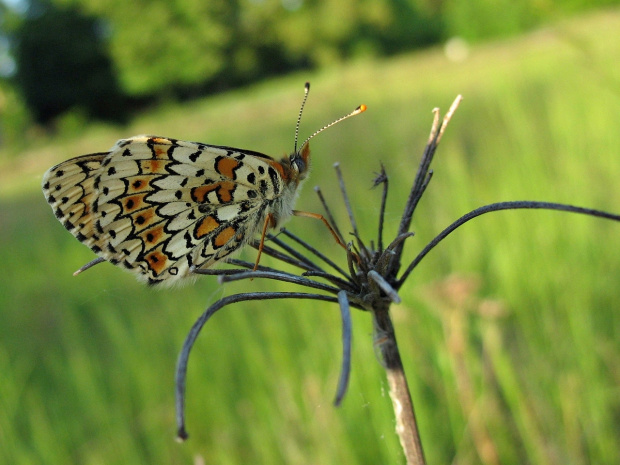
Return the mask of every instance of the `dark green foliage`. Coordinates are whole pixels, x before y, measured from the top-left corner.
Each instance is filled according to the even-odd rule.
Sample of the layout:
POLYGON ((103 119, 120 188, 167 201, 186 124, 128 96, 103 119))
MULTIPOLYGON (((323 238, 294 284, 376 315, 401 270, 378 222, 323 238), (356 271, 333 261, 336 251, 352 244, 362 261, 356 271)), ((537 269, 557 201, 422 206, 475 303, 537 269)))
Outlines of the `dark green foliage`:
POLYGON ((129 101, 134 109, 162 101, 195 98, 295 70, 323 67, 362 57, 389 55, 440 43, 455 36, 474 41, 515 34, 554 20, 559 16, 599 6, 617 4, 618 0, 573 0, 564 2, 461 0, 448 0, 441 2, 401 0, 140 0, 129 2, 122 0, 30 0, 32 14, 20 21, 13 21, 12 29, 18 46, 14 53, 19 68, 18 85, 36 120, 43 122, 77 106, 83 114, 103 118, 120 118, 129 101), (123 101, 119 87, 129 100, 123 101))
POLYGON ((15 35, 15 57, 18 69, 16 81, 35 119, 40 122, 47 122, 70 109, 78 108, 95 117, 107 119, 119 120, 122 116, 122 96, 114 73, 111 59, 107 56, 104 44, 101 23, 92 17, 84 16, 74 8, 58 8, 51 5, 47 5, 35 9, 23 22, 15 35))
POLYGON ((207 2, 195 0, 151 1, 126 2, 121 0, 96 1, 74 0, 72 3, 95 15, 106 19, 113 27, 111 38, 111 52, 125 92, 133 96, 163 95, 167 96, 223 89, 296 69, 321 66, 361 55, 393 53, 437 42, 441 37, 440 24, 434 12, 424 10, 405 0, 338 1, 275 1, 214 0, 207 2))

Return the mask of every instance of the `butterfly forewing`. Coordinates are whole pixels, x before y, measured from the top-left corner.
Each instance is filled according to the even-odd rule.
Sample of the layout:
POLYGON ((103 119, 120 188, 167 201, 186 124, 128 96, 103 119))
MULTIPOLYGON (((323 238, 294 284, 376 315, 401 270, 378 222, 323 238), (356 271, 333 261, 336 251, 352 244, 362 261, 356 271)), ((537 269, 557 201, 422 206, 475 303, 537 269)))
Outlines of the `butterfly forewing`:
POLYGON ((267 207, 282 194, 287 174, 281 165, 269 157, 256 152, 150 136, 139 136, 121 140, 108 152, 78 157, 55 166, 44 175, 43 190, 57 217, 72 234, 104 259, 138 273, 140 277, 152 283, 163 281, 170 283, 188 275, 191 267, 208 267, 221 260, 236 250, 262 227, 267 207))

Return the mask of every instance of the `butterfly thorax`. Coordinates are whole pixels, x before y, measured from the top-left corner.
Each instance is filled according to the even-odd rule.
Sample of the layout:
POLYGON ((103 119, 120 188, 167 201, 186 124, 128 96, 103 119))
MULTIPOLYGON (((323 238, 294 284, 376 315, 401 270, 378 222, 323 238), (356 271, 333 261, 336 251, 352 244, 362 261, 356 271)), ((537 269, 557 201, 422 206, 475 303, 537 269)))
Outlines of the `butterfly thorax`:
POLYGON ((282 158, 279 163, 280 173, 284 182, 284 188, 279 196, 275 197, 271 202, 270 206, 264 213, 265 218, 267 214, 271 214, 273 220, 270 226, 276 228, 282 225, 292 214, 294 205, 298 195, 300 186, 307 176, 309 172, 310 152, 309 145, 305 144, 300 151, 292 153, 290 156, 282 158))

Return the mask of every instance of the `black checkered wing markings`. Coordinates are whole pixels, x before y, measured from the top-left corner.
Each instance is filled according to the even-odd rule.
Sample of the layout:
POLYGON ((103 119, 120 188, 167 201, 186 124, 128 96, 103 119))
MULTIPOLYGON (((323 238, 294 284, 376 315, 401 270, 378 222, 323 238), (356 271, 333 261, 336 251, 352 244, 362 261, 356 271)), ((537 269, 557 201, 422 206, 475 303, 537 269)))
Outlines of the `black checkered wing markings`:
POLYGON ((167 257, 175 261, 170 268, 180 273, 185 271, 189 266, 208 267, 232 253, 253 235, 257 228, 256 222, 262 223, 262 212, 265 208, 266 198, 250 195, 246 186, 235 182, 229 201, 223 202, 216 189, 212 190, 204 198, 204 203, 197 205, 191 189, 185 188, 175 191, 176 202, 165 202, 173 197, 166 198, 165 193, 159 190, 151 200, 163 203, 157 210, 160 215, 171 218, 166 225, 166 230, 175 234, 165 243, 163 250, 167 257))
POLYGON ((124 160, 128 159, 132 160, 165 159, 170 158, 170 149, 174 149, 177 145, 176 139, 147 135, 141 135, 119 140, 110 150, 111 156, 107 165, 117 166, 124 160))
MULTIPOLYGON (((153 202, 162 204, 157 209, 158 214, 171 219, 166 224, 166 231, 175 233, 166 243, 163 250, 169 258, 186 262, 190 266, 209 266, 225 257, 237 249, 254 234, 257 228, 256 223, 263 223, 262 214, 268 201, 254 189, 249 189, 244 184, 221 181, 211 185, 197 186, 209 189, 217 186, 201 197, 204 203, 197 203, 193 188, 173 189, 169 191, 160 190, 148 198, 153 202), (173 198, 177 201, 167 202, 173 198), (228 200, 222 200, 228 196, 228 200), (252 190, 255 194, 251 195, 252 190)), ((173 263, 175 268, 180 265, 173 263)))
POLYGON ((258 158, 230 148, 209 146, 178 141, 178 147, 168 154, 178 163, 170 166, 168 171, 182 174, 162 176, 151 184, 157 188, 146 197, 149 204, 157 205, 156 210, 157 214, 168 219, 165 228, 167 232, 175 232, 173 237, 166 241, 164 249, 170 258, 178 258, 187 254, 202 241, 207 241, 217 236, 224 226, 219 228, 207 236, 199 238, 193 230, 199 222, 209 215, 223 225, 233 221, 237 224, 247 222, 267 200, 257 185, 260 180, 271 179, 269 172, 269 157, 262 155, 258 158), (216 170, 214 164, 216 159, 227 158, 238 162, 234 168, 236 181, 216 170), (196 189, 203 190, 197 195, 196 189))
POLYGON ((46 197, 67 229, 99 255, 110 261, 138 271, 154 282, 166 274, 186 274, 194 261, 201 266, 209 266, 232 253, 254 234, 267 202, 279 194, 284 182, 272 166, 273 160, 268 156, 255 152, 147 136, 117 141, 110 152, 79 157, 56 166, 46 173, 43 187, 46 197), (206 217, 218 222, 217 227, 204 229, 206 217), (149 234, 153 229, 159 233, 149 240, 149 234), (201 188, 204 195, 196 197, 201 188), (55 194, 62 194, 60 202, 55 194))
POLYGON ((251 203, 245 202, 214 206, 209 204, 209 210, 194 204, 190 207, 180 201, 172 204, 162 205, 158 211, 161 216, 175 215, 171 219, 165 222, 165 232, 170 235, 163 243, 162 252, 172 261, 171 266, 179 268, 177 261, 181 261, 188 266, 204 262, 204 259, 198 259, 202 250, 206 249, 213 253, 220 249, 228 247, 228 243, 235 243, 235 236, 240 236, 245 240, 247 228, 254 229, 253 221, 260 216, 260 211, 263 205, 259 203, 251 203))
POLYGON ((108 153, 107 152, 82 156, 66 161, 51 168, 44 175, 42 184, 45 197, 52 207, 57 218, 75 237, 82 241, 93 231, 93 218, 92 203, 97 194, 93 181, 94 177, 108 153))
POLYGON ((247 229, 253 226, 250 221, 256 217, 258 207, 237 213, 233 221, 220 220, 215 210, 209 215, 197 216, 201 212, 197 208, 185 210, 184 215, 187 220, 183 225, 176 223, 177 231, 175 225, 167 221, 163 222, 164 227, 160 232, 164 236, 151 244, 145 237, 149 230, 137 232, 133 235, 138 239, 125 238, 123 242, 124 248, 113 258, 129 268, 137 268, 152 281, 167 277, 166 273, 175 276, 189 273, 189 267, 193 265, 203 265, 207 259, 204 254, 209 254, 210 259, 208 266, 225 257, 238 248, 244 242, 247 229), (157 253, 156 269, 151 262, 152 255, 157 253))
MULTIPOLYGON (((171 150, 166 150, 165 155, 169 159, 165 166, 167 174, 152 177, 149 182, 151 188, 144 199, 164 225, 160 251, 168 258, 167 271, 183 272, 193 264, 192 251, 202 244, 213 253, 225 250, 227 255, 242 244, 231 247, 235 242, 234 235, 223 245, 215 239, 225 237, 234 220, 234 228, 241 233, 241 225, 257 215, 256 209, 266 200, 256 186, 257 180, 268 179, 269 157, 253 158, 246 163, 246 155, 232 149, 182 142, 171 150), (205 235, 198 234, 198 228, 207 217, 213 218, 220 225, 205 235), (209 192, 201 198, 204 203, 197 205, 194 190, 203 187, 209 192), (222 166, 221 170, 216 169, 218 160, 222 166), (231 182, 231 176, 224 176, 232 173, 235 180, 231 182), (221 159, 230 159, 226 164, 221 159)), ((101 187, 110 187, 110 193, 122 192, 121 197, 114 200, 120 203, 129 196, 124 190, 144 174, 136 174, 132 166, 126 167, 126 162, 121 162, 123 168, 102 176, 101 187), (124 186, 117 186, 115 191, 107 181, 122 178, 126 181, 124 186), (135 176, 127 179, 128 174, 135 176)), ((116 231, 117 238, 133 246, 122 260, 130 263, 143 261, 155 247, 149 247, 138 229, 132 229, 127 222, 122 234, 116 231)), ((137 151, 141 160, 146 157, 143 145, 129 143, 124 145, 123 150, 137 151)), ((136 210, 132 217, 131 225, 135 228, 141 210, 136 210)), ((155 278, 161 274, 155 274, 146 262, 148 277, 155 278)), ((120 219, 112 227, 117 229, 123 224, 120 219)), ((143 163, 139 172, 146 173, 143 163)), ((127 216, 124 207, 122 216, 127 216)), ((167 159, 159 157, 159 162, 167 159)))
POLYGON ((258 211, 253 211, 246 214, 240 215, 237 221, 225 225, 210 233, 199 243, 195 246, 191 252, 191 256, 192 264, 197 268, 207 268, 224 259, 238 250, 253 237, 256 230, 259 226, 257 219, 260 215, 258 211), (223 235, 229 238, 224 241, 217 241, 223 235))
MULTIPOLYGON (((207 176, 207 179, 231 180, 238 184, 252 190, 256 190, 268 199, 278 195, 283 186, 283 181, 280 175, 272 168, 273 159, 261 153, 249 150, 245 150, 224 146, 208 145, 182 141, 177 141, 178 146, 172 154, 173 158, 191 169, 197 168, 205 171, 200 174, 207 176)), ((174 170, 183 169, 183 167, 173 167, 174 170)), ((201 179, 195 175, 191 177, 201 179)))
POLYGON ((165 222, 165 218, 159 217, 153 207, 145 198, 159 188, 152 186, 153 181, 165 177, 169 166, 175 164, 174 160, 169 159, 169 151, 174 142, 162 138, 156 139, 157 144, 149 143, 155 139, 147 135, 134 138, 118 141, 99 173, 97 184, 99 194, 97 207, 98 215, 96 224, 102 256, 108 260, 123 264, 129 268, 134 268, 143 255, 157 246, 156 238, 159 242, 165 238, 161 232, 150 241, 148 228, 153 229, 165 222), (159 154, 154 152, 155 147, 160 147, 159 154))
MULTIPOLYGON (((140 136, 133 138, 119 141, 111 153, 110 160, 103 171, 105 179, 127 179, 131 176, 145 176, 151 173, 157 173, 157 190, 161 202, 168 193, 167 201, 179 200, 177 192, 178 188, 191 188, 223 181, 232 181, 238 186, 244 186, 250 197, 259 194, 270 198, 278 194, 281 189, 282 181, 278 174, 274 179, 274 170, 270 164, 274 161, 269 157, 257 152, 241 150, 222 146, 216 146, 149 136, 140 136), (155 160, 150 140, 160 141, 155 145, 164 147, 155 160), (275 178, 278 182, 275 190, 270 188, 274 183, 275 178), (130 160, 140 160, 140 164, 131 163, 130 160)), ((119 191, 104 183, 100 188, 107 187, 113 195, 119 191)))

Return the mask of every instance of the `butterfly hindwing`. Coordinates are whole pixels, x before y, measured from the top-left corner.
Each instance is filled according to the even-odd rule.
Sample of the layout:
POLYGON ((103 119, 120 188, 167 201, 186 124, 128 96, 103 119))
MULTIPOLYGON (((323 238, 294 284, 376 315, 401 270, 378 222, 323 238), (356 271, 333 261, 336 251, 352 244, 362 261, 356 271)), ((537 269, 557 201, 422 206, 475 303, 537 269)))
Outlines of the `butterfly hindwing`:
POLYGON ((97 193, 94 187, 94 178, 93 173, 98 172, 107 153, 96 153, 75 158, 56 165, 46 172, 43 179, 43 189, 45 197, 52 207, 56 217, 75 237, 84 242, 85 238, 91 236, 93 228, 92 217, 92 203, 96 199, 97 193))
POLYGON ((106 260, 138 273, 139 277, 152 283, 163 281, 170 283, 189 274, 191 267, 208 267, 230 255, 252 237, 262 226, 267 206, 280 195, 285 183, 281 166, 268 156, 256 152, 150 136, 138 136, 118 141, 110 151, 76 158, 53 167, 44 176, 43 189, 58 218, 73 235, 106 260))

